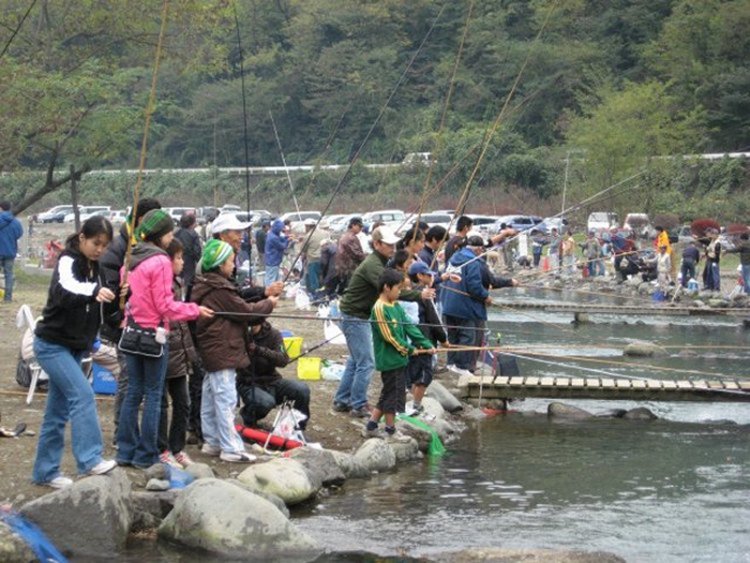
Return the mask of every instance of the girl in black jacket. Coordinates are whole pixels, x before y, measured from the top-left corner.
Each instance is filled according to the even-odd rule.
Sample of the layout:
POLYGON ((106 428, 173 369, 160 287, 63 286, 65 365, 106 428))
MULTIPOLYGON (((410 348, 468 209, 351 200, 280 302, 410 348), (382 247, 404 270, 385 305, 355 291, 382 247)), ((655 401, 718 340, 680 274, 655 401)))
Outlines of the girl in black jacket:
POLYGON ((56 488, 63 488, 72 484, 72 480, 60 474, 60 463, 63 453, 66 421, 71 421, 72 448, 79 474, 104 474, 116 466, 115 460, 102 460, 102 439, 93 390, 81 368, 82 357, 92 346, 101 322, 101 304, 114 301, 114 293, 102 285, 97 262, 112 239, 112 226, 104 217, 94 216, 85 221, 79 232, 68 238, 65 249, 58 259, 50 284, 47 303, 35 331, 34 351, 36 359, 49 378, 46 408, 41 428, 32 478, 35 483, 56 488))

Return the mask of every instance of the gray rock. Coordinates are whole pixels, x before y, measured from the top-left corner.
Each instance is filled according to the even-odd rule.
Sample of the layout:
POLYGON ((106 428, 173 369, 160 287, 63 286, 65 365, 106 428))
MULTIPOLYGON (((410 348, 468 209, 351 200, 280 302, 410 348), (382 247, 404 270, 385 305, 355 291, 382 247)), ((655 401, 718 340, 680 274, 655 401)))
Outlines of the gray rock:
POLYGON ((76 482, 70 487, 48 494, 28 503, 22 507, 21 513, 40 526, 59 549, 72 553, 77 556, 113 556, 124 548, 132 520, 131 486, 126 474, 122 469, 116 468, 106 475, 87 477, 76 482))
POLYGON ((161 463, 156 463, 151 466, 144 471, 145 477, 149 480, 153 479, 160 480, 169 480, 169 471, 166 465, 161 463))
POLYGON ((395 467, 396 461, 395 455, 393 451, 382 439, 376 438, 372 438, 365 441, 355 453, 354 458, 364 465, 370 472, 375 471, 386 471, 395 467))
POLYGON ((135 532, 143 530, 156 529, 161 523, 163 519, 172 509, 181 490, 171 489, 173 490, 158 492, 149 492, 135 491, 131 493, 131 497, 133 512, 133 520, 130 531, 135 532))
POLYGON ((36 561, 37 557, 24 541, 9 528, 4 522, 0 521, 0 561, 11 563, 26 563, 30 561, 36 561))
POLYGON ((640 407, 628 410, 623 416, 624 419, 633 420, 654 420, 658 418, 655 414, 648 409, 644 407, 640 407))
POLYGON ((709 299, 707 303, 709 307, 714 308, 726 308, 729 306, 729 302, 724 299, 718 298, 711 298, 713 299, 709 299))
POLYGON ((548 416, 558 418, 580 420, 592 418, 592 414, 582 409, 573 406, 558 402, 553 402, 548 405, 548 416))
POLYGON ((148 482, 145 487, 147 491, 166 491, 170 489, 170 481, 166 480, 157 479, 151 478, 148 482))
POLYGON ((298 531, 272 503, 257 495, 231 483, 216 479, 201 479, 193 483, 182 492, 174 508, 164 520, 158 531, 160 537, 187 547, 201 549, 227 557, 257 560, 276 560, 298 556, 313 558, 319 552, 319 548, 312 538, 298 531))
POLYGON ((266 462, 250 466, 238 476, 238 480, 246 484, 255 490, 271 493, 279 497, 289 506, 300 503, 316 495, 322 486, 322 482, 317 476, 307 472, 302 464, 295 460, 287 458, 276 458, 266 462))
POLYGON ((415 440, 417 444, 418 449, 423 452, 427 451, 432 438, 431 432, 415 425, 407 420, 402 420, 397 422, 396 426, 399 431, 415 440))
POLYGON ((237 479, 225 479, 226 482, 233 484, 261 497, 272 503, 284 516, 288 518, 291 516, 288 508, 282 499, 273 494, 261 491, 255 490, 249 485, 237 479))
POLYGON ((360 460, 356 459, 353 455, 335 450, 328 450, 332 455, 336 463, 345 475, 347 479, 360 478, 366 478, 370 476, 371 472, 360 460))
POLYGON ((441 403, 437 400, 433 398, 425 397, 422 401, 422 405, 424 409, 423 414, 424 417, 429 419, 430 418, 440 419, 445 418, 446 412, 441 403))
POLYGON ((313 474, 316 481, 320 481, 323 486, 340 486, 345 481, 346 477, 344 473, 337 463, 332 453, 327 450, 308 447, 294 448, 289 453, 289 457, 301 463, 307 472, 313 474))
POLYGON ((505 563, 625 563, 625 560, 611 553, 599 551, 590 552, 575 550, 520 549, 487 548, 477 547, 456 552, 440 553, 430 557, 431 561, 442 563, 477 563, 482 562, 505 563))
POLYGON ((412 439, 406 442, 398 442, 388 443, 394 454, 396 463, 401 463, 418 460, 423 457, 418 444, 416 440, 412 439))
POLYGON ((427 389, 425 395, 425 397, 431 398, 437 400, 445 411, 452 413, 463 409, 463 405, 444 385, 434 380, 427 389))
POLYGON ((642 357, 663 357, 668 355, 667 350, 659 346, 649 342, 632 342, 626 346, 623 353, 625 356, 642 357))
POLYGON ((186 472, 192 476, 195 480, 207 478, 215 478, 214 472, 210 466, 204 463, 195 462, 195 463, 188 465, 185 469, 186 472))

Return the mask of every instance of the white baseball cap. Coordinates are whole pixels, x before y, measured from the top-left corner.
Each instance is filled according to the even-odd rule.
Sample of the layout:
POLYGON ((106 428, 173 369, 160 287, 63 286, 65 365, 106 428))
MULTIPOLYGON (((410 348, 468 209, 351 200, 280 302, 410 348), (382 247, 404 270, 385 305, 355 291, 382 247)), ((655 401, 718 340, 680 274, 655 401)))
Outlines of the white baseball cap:
POLYGON ((400 239, 392 230, 392 229, 386 226, 380 226, 373 231, 372 236, 372 241, 377 242, 379 241, 385 244, 394 244, 399 243, 400 239))
POLYGON ((308 218, 303 221, 305 226, 315 226, 317 223, 316 219, 308 218))
POLYGON ((225 231, 232 230, 241 231, 250 227, 251 223, 242 222, 238 220, 235 214, 230 213, 220 214, 213 222, 211 226, 211 234, 218 234, 225 231))

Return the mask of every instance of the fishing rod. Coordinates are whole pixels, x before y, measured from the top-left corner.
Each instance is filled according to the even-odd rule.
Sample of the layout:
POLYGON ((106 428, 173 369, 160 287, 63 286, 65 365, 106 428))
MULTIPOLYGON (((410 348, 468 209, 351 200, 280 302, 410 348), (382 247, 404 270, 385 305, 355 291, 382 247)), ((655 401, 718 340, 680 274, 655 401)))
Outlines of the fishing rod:
POLYGON ((275 122, 271 111, 269 109, 269 115, 272 125, 275 137, 289 185, 292 197, 298 217, 300 217, 300 210, 289 170, 282 147, 275 122))
MULTIPOLYGON (((359 146, 352 157, 344 173, 334 189, 325 208, 323 210, 320 217, 308 234, 308 241, 312 235, 318 228, 322 219, 326 214, 351 174, 353 168, 367 144, 375 129, 380 122, 387 109, 417 58, 421 53, 427 41, 441 17, 444 10, 447 5, 447 2, 441 8, 422 40, 419 46, 410 59, 389 95, 359 146)), ((292 261, 292 265, 296 264, 302 254, 302 248, 292 261)), ((282 281, 286 283, 293 270, 291 267, 282 281)))
POLYGON ((0 53, 0 59, 5 55, 11 44, 23 25, 32 10, 36 4, 37 0, 32 0, 32 1, 28 8, 22 17, 21 20, 6 43, 3 49, 0 53))
POLYGON ((244 69, 244 56, 242 46, 236 0, 233 4, 233 9, 238 49, 241 84, 241 92, 243 115, 243 129, 245 176, 246 210, 249 217, 250 209, 250 177, 249 154, 249 140, 247 106, 244 69))

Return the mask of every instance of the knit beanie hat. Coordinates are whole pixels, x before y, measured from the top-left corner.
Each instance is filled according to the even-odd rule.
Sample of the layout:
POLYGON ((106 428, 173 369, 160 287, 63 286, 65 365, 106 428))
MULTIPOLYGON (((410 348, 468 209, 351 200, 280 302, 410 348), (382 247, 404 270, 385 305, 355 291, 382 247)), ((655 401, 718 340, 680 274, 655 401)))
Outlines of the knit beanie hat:
POLYGON ((147 240, 156 241, 162 236, 170 232, 174 229, 174 224, 172 219, 168 213, 161 209, 153 209, 143 216, 139 225, 136 230, 136 236, 138 240, 143 241, 147 240))
POLYGON ((233 248, 226 242, 216 239, 211 239, 204 247, 201 259, 201 267, 204 272, 212 271, 226 261, 233 251, 233 248))

